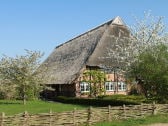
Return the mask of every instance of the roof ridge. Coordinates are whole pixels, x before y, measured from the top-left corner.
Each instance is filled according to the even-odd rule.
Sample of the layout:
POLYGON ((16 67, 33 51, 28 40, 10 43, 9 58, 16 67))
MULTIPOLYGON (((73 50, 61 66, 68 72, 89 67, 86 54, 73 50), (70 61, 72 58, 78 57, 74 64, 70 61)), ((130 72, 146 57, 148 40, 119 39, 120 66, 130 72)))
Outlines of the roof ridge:
POLYGON ((110 20, 106 22, 101 24, 101 25, 96 26, 96 27, 89 30, 79 35, 78 35, 75 37, 59 45, 55 47, 55 49, 60 47, 63 46, 63 45, 68 43, 74 40, 75 39, 76 39, 86 34, 88 34, 88 33, 93 31, 103 26, 112 24, 113 25, 121 25, 126 26, 126 24, 122 19, 120 16, 116 16, 115 18, 111 19, 110 20))
POLYGON ((93 31, 103 26, 108 25, 112 23, 114 19, 112 19, 100 25, 96 26, 96 27, 81 34, 76 36, 76 37, 73 38, 55 47, 55 49, 60 47, 63 46, 63 45, 68 43, 74 40, 75 39, 76 39, 86 34, 88 34, 88 33, 93 31))

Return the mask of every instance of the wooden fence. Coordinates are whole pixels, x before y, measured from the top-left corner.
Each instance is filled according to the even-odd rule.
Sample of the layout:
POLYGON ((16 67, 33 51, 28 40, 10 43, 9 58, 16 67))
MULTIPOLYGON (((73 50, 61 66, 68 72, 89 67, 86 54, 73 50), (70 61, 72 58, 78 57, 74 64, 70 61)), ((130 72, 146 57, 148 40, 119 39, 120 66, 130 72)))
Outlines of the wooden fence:
POLYGON ((89 125, 102 121, 111 121, 120 119, 137 118, 138 118, 150 115, 161 114, 167 114, 168 112, 168 104, 143 104, 139 105, 126 105, 115 107, 110 106, 106 107, 89 107, 88 109, 82 110, 76 110, 58 113, 50 111, 49 113, 34 114, 30 114, 27 112, 22 113, 24 114, 19 114, 11 116, 5 116, 5 113, 1 113, 0 120, 0 126, 74 126, 89 125))

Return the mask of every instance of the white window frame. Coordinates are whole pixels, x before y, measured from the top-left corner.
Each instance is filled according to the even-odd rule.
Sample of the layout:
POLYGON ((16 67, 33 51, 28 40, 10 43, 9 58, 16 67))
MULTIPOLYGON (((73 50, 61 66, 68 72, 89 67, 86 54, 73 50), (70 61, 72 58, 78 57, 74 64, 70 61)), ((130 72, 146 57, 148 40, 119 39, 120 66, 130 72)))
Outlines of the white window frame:
POLYGON ((90 92, 90 84, 87 82, 80 82, 80 92, 90 92), (82 88, 83 88, 83 89, 82 90, 82 88))
POLYGON ((106 81, 108 82, 105 82, 105 90, 108 91, 114 91, 115 89, 115 84, 116 86, 115 82, 110 81, 106 81), (107 89, 107 87, 108 87, 108 88, 107 89))
POLYGON ((122 82, 118 82, 118 91, 126 91, 127 89, 126 83, 121 81, 122 82))

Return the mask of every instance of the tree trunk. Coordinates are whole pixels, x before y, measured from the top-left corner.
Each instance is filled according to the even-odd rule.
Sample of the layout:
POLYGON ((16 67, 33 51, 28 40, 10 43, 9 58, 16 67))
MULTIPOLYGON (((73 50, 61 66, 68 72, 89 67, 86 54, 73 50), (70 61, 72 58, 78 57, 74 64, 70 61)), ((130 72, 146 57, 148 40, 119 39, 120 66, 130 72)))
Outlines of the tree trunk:
POLYGON ((25 85, 23 85, 23 104, 26 105, 26 96, 25 85))

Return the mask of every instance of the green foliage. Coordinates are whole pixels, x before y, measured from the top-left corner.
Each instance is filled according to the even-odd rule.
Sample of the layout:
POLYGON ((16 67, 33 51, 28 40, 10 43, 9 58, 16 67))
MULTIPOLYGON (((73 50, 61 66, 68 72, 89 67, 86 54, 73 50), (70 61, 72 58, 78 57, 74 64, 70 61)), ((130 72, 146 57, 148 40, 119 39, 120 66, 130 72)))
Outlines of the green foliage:
POLYGON ((96 106, 109 106, 107 105, 115 106, 122 106, 123 104, 128 105, 132 105, 130 104, 135 105, 140 103, 132 100, 122 99, 110 99, 106 98, 108 99, 104 98, 76 98, 61 96, 59 96, 55 98, 55 102, 56 101, 69 104, 79 104, 83 105, 96 106))
POLYGON ((105 81, 106 80, 105 73, 99 70, 89 70, 84 73, 84 77, 88 79, 82 81, 84 81, 90 83, 90 87, 91 89, 90 88, 91 94, 92 96, 97 97, 95 96, 100 95, 104 92, 103 88, 103 84, 105 81))
POLYGON ((41 86, 42 82, 43 79, 39 76, 40 70, 38 69, 40 64, 40 59, 42 56, 43 55, 39 52, 34 51, 36 52, 26 50, 26 55, 22 56, 17 56, 14 58, 6 56, 3 57, 0 61, 0 85, 1 89, 0 91, 5 99, 23 99, 25 104, 25 100, 28 99, 33 99, 37 98, 40 90, 41 90, 41 86))
POLYGON ((141 85, 144 93, 146 97, 151 98, 160 102, 165 102, 163 101, 167 100, 168 94, 168 47, 167 45, 159 44, 161 45, 153 46, 147 49, 139 55, 138 60, 136 63, 132 64, 132 69, 131 74, 132 76, 136 76, 139 81, 139 82, 141 85))
POLYGON ((117 100, 125 101, 134 102, 138 103, 138 104, 146 102, 146 98, 144 96, 140 95, 123 95, 118 94, 114 95, 104 95, 97 97, 101 99, 117 100))
MULTIPOLYGON (((145 12, 144 18, 141 20, 137 18, 136 20, 136 24, 131 28, 131 32, 135 39, 132 40, 133 44, 131 48, 131 50, 134 52, 129 54, 132 56, 132 60, 130 60, 130 64, 129 62, 130 67, 128 67, 128 73, 130 72, 133 78, 135 76, 138 81, 142 88, 140 89, 140 93, 144 94, 146 97, 151 99, 156 100, 159 102, 166 102, 168 94, 168 45, 168 36, 166 30, 167 30, 165 25, 163 21, 163 17, 159 16, 160 17, 152 16, 150 12, 146 13, 145 12)), ((130 50, 125 51, 128 52, 126 51, 131 52, 130 50)))
POLYGON ((9 99, 7 100, 12 99, 16 99, 17 97, 17 95, 15 94, 17 94, 15 89, 15 85, 9 84, 3 85, 5 84, 0 84, 0 99, 9 99))

